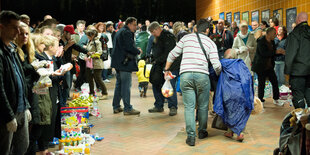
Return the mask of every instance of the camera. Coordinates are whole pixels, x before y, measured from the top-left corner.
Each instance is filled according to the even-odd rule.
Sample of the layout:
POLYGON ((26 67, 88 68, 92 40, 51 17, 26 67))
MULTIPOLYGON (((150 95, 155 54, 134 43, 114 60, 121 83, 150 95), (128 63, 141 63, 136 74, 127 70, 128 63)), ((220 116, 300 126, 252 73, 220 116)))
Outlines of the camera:
POLYGON ((132 60, 133 58, 134 60, 134 56, 130 54, 127 54, 125 57, 125 58, 122 63, 124 65, 128 65, 128 62, 132 60))

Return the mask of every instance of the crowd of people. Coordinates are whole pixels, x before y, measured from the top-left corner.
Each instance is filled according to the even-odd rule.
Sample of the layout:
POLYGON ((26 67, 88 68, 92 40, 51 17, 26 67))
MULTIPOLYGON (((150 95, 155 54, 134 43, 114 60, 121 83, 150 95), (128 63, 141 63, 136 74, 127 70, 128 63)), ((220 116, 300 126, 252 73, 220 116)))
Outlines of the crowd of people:
MULTIPOLYGON (((250 26, 247 21, 235 22, 231 24, 224 20, 213 21, 212 18, 202 19, 197 22, 191 21, 187 25, 183 22, 151 22, 147 19, 143 25, 135 17, 128 17, 125 22, 120 21, 115 24, 111 21, 94 23, 87 26, 84 20, 77 21, 75 26, 62 24, 49 15, 45 16, 43 21, 35 27, 30 27, 30 17, 26 15, 19 15, 11 11, 1 11, 0 16, 0 100, 0 119, 0 149, 2 154, 34 154, 38 151, 42 154, 47 154, 49 143, 54 136, 60 138, 60 108, 65 106, 70 97, 70 91, 72 87, 77 91, 81 91, 81 86, 85 83, 89 83, 89 95, 96 95, 102 100, 108 99, 108 92, 105 83, 110 83, 109 78, 113 75, 112 68, 116 73, 116 81, 112 105, 114 115, 121 112, 125 115, 137 115, 141 112, 134 109, 130 102, 132 79, 132 72, 137 72, 140 96, 145 98, 149 82, 152 84, 153 94, 155 100, 154 106, 147 111, 153 113, 159 113, 164 111, 164 102, 168 101, 169 116, 177 116, 178 104, 176 88, 180 86, 185 110, 185 120, 187 136, 186 143, 191 146, 195 146, 196 128, 195 120, 199 121, 198 138, 202 139, 208 136, 207 127, 208 113, 209 95, 210 91, 217 92, 218 79, 222 71, 228 69, 222 60, 227 59, 239 59, 244 64, 250 78, 258 77, 258 97, 263 103, 265 83, 268 78, 272 85, 274 104, 279 105, 279 87, 286 84, 290 85, 293 95, 293 104, 295 108, 303 108, 310 106, 310 66, 309 45, 310 28, 307 22, 309 16, 305 13, 300 13, 296 18, 296 26, 293 31, 288 34, 285 26, 279 25, 278 18, 272 18, 268 21, 263 21, 259 24, 256 20, 250 26), (51 68, 50 78, 53 83, 46 94, 39 94, 32 90, 42 74, 37 70, 41 68, 51 68), (174 89, 172 97, 164 98, 161 89, 167 76, 172 75, 176 77, 169 81, 174 89), (44 61, 51 62, 50 65, 37 66, 32 63, 36 61, 44 61), (287 84, 284 74, 290 75, 290 80, 287 84), (151 70, 147 70, 146 64, 152 64, 151 70), (62 65, 70 65, 67 69, 62 69, 62 65), (119 104, 122 99, 124 108, 119 104), (197 110, 195 119, 195 105, 197 110)), ((232 138, 234 131, 234 127, 230 126, 225 136, 232 138)), ((244 138, 243 132, 237 132, 237 140, 241 142, 244 138)), ((253 95, 248 97, 253 101, 253 95)))

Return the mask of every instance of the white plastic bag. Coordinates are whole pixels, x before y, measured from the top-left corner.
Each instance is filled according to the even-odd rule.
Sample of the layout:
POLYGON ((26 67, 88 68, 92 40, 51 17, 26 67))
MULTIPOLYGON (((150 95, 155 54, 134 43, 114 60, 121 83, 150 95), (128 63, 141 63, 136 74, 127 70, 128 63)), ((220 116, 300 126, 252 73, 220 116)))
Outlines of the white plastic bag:
POLYGON ((170 82, 170 80, 174 78, 175 76, 171 74, 168 75, 170 76, 165 77, 165 81, 166 80, 163 86, 162 87, 161 91, 162 91, 163 96, 167 98, 173 96, 174 90, 170 82))
POLYGON ((51 87, 52 87, 52 82, 50 78, 48 77, 50 76, 41 76, 39 80, 37 82, 33 88, 33 92, 37 94, 47 94, 48 92, 48 88, 51 87))
POLYGON ((111 67, 111 58, 109 54, 108 58, 109 59, 103 62, 104 64, 104 68, 102 69, 110 69, 111 67))

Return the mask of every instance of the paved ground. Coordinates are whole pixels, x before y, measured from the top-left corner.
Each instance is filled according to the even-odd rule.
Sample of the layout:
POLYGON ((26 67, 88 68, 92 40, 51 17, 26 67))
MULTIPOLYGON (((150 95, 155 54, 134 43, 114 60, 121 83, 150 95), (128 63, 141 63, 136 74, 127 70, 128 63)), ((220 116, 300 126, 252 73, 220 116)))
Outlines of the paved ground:
POLYGON ((92 117, 90 121, 95 125, 91 130, 92 133, 97 133, 105 138, 104 140, 95 144, 92 148, 91 153, 95 155, 108 154, 195 154, 214 154, 218 155, 227 154, 231 155, 236 154, 242 155, 257 154, 272 154, 274 148, 278 145, 279 133, 279 129, 283 118, 292 108, 287 105, 284 107, 277 107, 272 104, 271 99, 267 100, 265 111, 262 115, 251 116, 247 125, 245 137, 245 141, 241 143, 223 136, 223 132, 209 127, 213 117, 209 117, 208 129, 209 137, 202 140, 196 139, 196 147, 189 147, 185 142, 186 138, 184 116, 184 109, 182 101, 182 96, 178 96, 179 104, 178 115, 172 117, 168 116, 169 110, 165 104, 165 112, 154 114, 148 113, 148 109, 153 107, 154 100, 150 86, 147 94, 148 98, 140 98, 137 87, 138 81, 133 73, 133 82, 131 100, 133 107, 141 111, 140 116, 124 116, 122 113, 113 115, 112 104, 113 95, 114 91, 115 79, 111 79, 111 83, 106 84, 109 92, 109 100, 100 101, 100 111, 103 117, 99 119, 92 117))

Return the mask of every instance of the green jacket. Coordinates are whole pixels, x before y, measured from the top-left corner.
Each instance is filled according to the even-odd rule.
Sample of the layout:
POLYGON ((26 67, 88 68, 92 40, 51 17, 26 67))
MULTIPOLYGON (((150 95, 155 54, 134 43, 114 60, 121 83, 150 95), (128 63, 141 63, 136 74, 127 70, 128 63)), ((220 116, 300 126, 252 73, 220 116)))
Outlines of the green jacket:
POLYGON ((303 22, 303 23, 298 24, 294 29, 289 35, 286 41, 286 46, 285 65, 285 74, 296 76, 303 76, 310 75, 310 27, 307 22, 303 22))
POLYGON ((144 58, 146 54, 146 50, 148 42, 148 38, 150 35, 148 32, 144 31, 143 31, 139 33, 138 34, 136 38, 136 46, 141 48, 143 52, 141 55, 142 60, 144 58))

